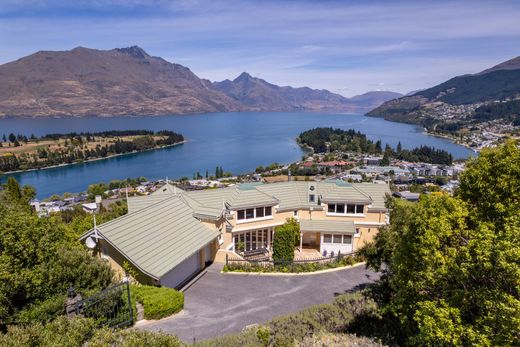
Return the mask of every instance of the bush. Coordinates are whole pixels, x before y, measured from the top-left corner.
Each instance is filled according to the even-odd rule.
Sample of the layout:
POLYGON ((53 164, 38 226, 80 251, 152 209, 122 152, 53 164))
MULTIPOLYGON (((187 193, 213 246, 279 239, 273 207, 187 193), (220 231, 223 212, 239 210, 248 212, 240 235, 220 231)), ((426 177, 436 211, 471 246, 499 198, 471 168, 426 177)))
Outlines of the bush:
POLYGON ((184 346, 177 337, 160 332, 151 332, 138 330, 134 329, 130 330, 114 330, 105 328, 97 331, 93 337, 86 343, 86 347, 104 347, 108 346, 127 347, 141 346, 160 347, 177 347, 184 346))
POLYGON ((115 330, 107 328, 96 330, 95 323, 92 319, 80 318, 68 319, 64 316, 62 316, 45 325, 40 323, 24 326, 10 326, 6 334, 0 334, 0 346, 11 347, 27 346, 36 347, 58 346, 62 347, 75 347, 79 346, 92 347, 98 347, 113 346, 124 347, 137 346, 178 347, 182 346, 181 342, 174 336, 156 332, 147 332, 133 329, 125 330, 115 330))
POLYGON ((94 333, 95 329, 95 325, 94 321, 89 319, 79 318, 69 320, 64 316, 62 316, 45 325, 38 323, 25 326, 21 325, 17 326, 10 326, 6 334, 0 334, 0 346, 12 347, 27 346, 35 347, 42 346, 69 346, 74 347, 83 345, 94 333))
POLYGON ((298 222, 293 218, 291 218, 284 224, 275 228, 273 243, 273 259, 276 261, 289 261, 294 259, 294 249, 295 245, 299 243, 300 231, 298 222))
POLYGON ((65 309, 66 295, 58 295, 48 299, 44 301, 33 304, 21 311, 16 315, 15 321, 19 324, 26 324, 30 323, 39 322, 44 323, 52 321, 56 317, 65 314, 65 309))
POLYGON ((143 305, 144 309, 144 315, 145 319, 160 319, 169 316, 178 312, 184 307, 184 294, 176 290, 170 288, 164 287, 147 286, 145 285, 138 286, 132 285, 131 288, 132 295, 137 301, 143 305))

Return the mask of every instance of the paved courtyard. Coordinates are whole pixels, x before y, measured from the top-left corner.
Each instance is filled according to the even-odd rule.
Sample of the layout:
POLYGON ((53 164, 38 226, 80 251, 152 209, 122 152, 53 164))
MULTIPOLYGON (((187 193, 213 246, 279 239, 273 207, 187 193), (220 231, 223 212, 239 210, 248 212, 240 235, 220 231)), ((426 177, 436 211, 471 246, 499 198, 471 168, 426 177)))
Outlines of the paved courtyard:
POLYGON ((311 305, 331 302, 336 296, 360 287, 377 279, 379 275, 360 266, 321 274, 296 276, 267 276, 224 274, 220 273, 221 265, 215 264, 208 268, 207 273, 203 276, 185 292, 185 307, 183 313, 159 321, 143 322, 137 325, 139 329, 162 331, 176 335, 186 342, 191 342, 226 334, 239 332, 248 325, 256 323, 262 323, 277 316, 298 311, 311 305))

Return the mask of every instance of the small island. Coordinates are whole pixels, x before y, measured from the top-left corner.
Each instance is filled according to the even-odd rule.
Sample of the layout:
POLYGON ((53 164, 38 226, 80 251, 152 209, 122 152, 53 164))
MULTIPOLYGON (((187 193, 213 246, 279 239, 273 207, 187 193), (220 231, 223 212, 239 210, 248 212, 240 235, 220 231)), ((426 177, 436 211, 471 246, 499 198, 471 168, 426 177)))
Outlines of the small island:
POLYGON ((8 173, 18 171, 33 170, 108 158, 113 156, 146 151, 176 145, 184 142, 183 135, 167 130, 155 131, 143 130, 112 130, 110 131, 57 134, 49 134, 39 137, 33 135, 29 137, 20 134, 16 135, 12 133, 8 135, 4 134, 0 140, 0 172, 8 173))

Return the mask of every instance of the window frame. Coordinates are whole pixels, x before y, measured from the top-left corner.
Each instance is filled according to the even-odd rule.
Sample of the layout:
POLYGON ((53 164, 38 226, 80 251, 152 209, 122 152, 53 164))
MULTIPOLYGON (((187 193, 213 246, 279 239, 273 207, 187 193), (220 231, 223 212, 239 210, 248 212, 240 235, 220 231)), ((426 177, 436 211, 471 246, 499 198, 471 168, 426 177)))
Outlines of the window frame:
POLYGON ((327 210, 326 215, 333 216, 342 216, 361 217, 365 216, 364 212, 365 206, 364 204, 360 204, 346 203, 341 202, 339 203, 327 203, 327 210), (339 208, 338 210, 338 206, 342 206, 339 208))
POLYGON ((244 208, 236 210, 237 224, 264 220, 273 219, 273 206, 257 206, 259 207, 248 208, 244 208), (252 211, 252 215, 247 213, 252 211))

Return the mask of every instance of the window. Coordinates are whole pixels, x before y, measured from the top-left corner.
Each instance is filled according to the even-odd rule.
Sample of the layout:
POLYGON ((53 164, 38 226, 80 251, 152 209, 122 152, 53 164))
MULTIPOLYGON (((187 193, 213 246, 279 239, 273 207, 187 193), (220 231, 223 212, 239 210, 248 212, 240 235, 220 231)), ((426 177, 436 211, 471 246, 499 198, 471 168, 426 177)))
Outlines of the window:
POLYGON ((237 210, 237 220, 239 221, 243 221, 244 219, 248 220, 260 218, 268 217, 272 216, 272 208, 273 207, 269 206, 267 207, 263 207, 251 208, 243 210, 237 210))
POLYGON ((333 243, 337 243, 338 244, 342 243, 342 235, 335 235, 337 234, 333 235, 333 243))
POLYGON ((355 234, 358 235, 360 234, 360 229, 358 228, 355 229, 355 234))
POLYGON ((330 234, 324 234, 323 238, 323 242, 326 243, 332 243, 332 235, 330 234))
POLYGON ((339 204, 328 204, 328 213, 341 214, 363 214, 364 205, 350 204, 343 204, 337 203, 339 204))
POLYGON ((313 203, 314 201, 315 203, 315 195, 313 194, 309 194, 309 202, 313 203))
POLYGON ((296 211, 293 211, 293 215, 296 219, 298 216, 298 210, 294 210, 296 211))
POLYGON ((352 242, 352 236, 350 235, 343 235, 343 244, 351 244, 352 242))

